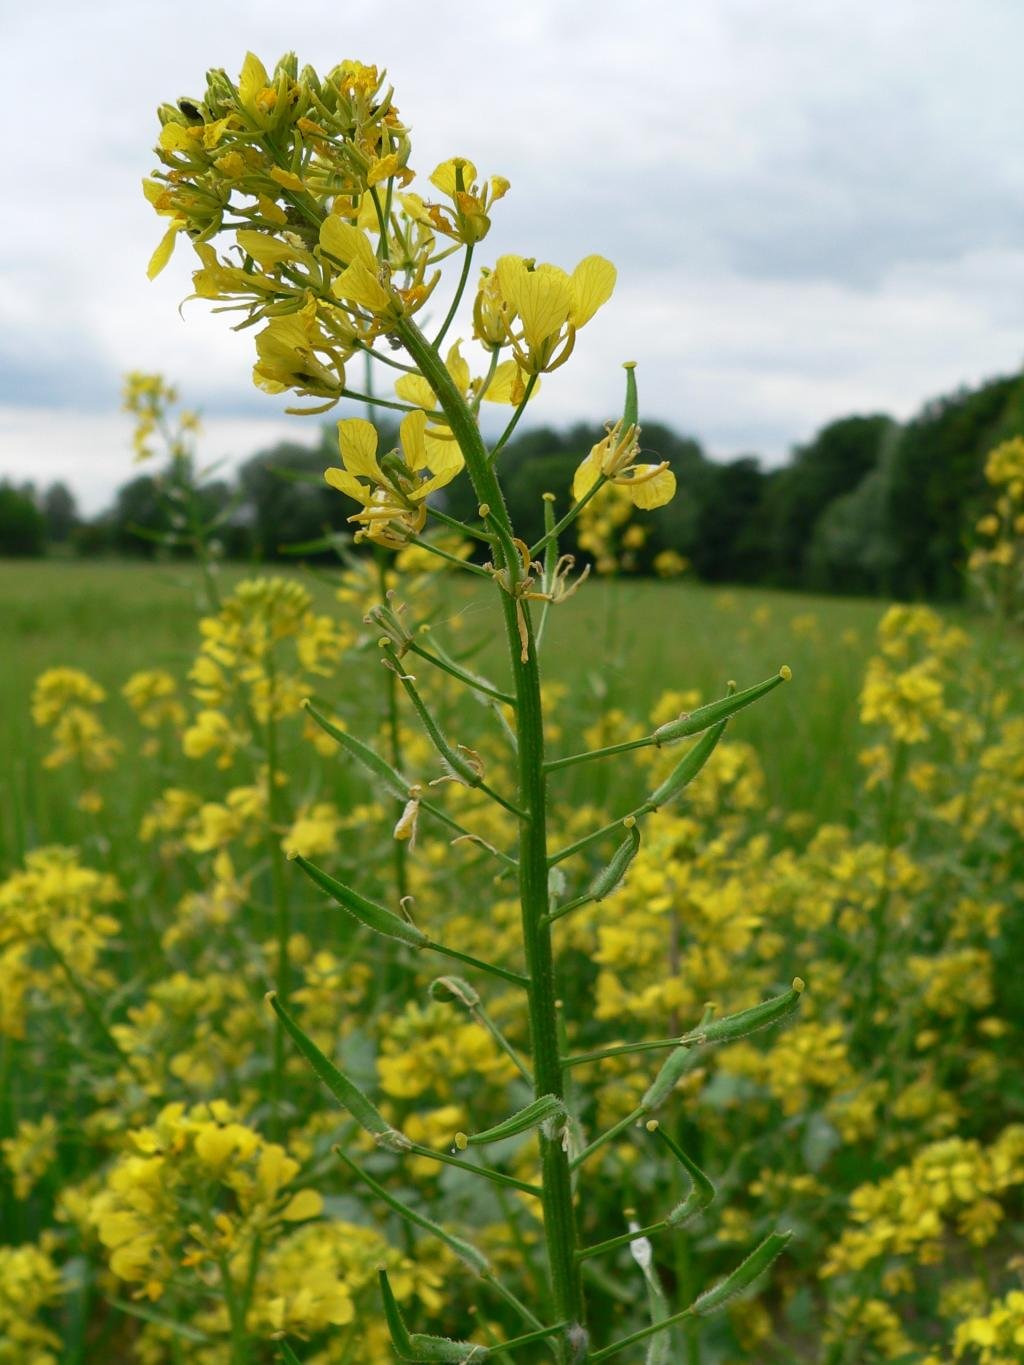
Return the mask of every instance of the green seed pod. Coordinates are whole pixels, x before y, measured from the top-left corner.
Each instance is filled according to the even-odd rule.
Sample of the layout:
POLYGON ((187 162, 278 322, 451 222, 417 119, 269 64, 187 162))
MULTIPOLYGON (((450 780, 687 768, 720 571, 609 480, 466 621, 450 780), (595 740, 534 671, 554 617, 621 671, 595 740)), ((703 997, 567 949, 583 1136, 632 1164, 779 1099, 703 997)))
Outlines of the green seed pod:
POLYGON ((640 1102, 639 1109, 642 1113, 651 1112, 666 1100, 688 1067, 690 1056, 690 1047, 680 1045, 673 1050, 658 1072, 650 1087, 640 1102))
POLYGON ((587 899, 599 902, 609 895, 620 885, 630 865, 638 853, 641 842, 639 827, 634 817, 630 816, 624 822, 627 829, 627 835, 608 863, 596 876, 588 888, 587 899))
POLYGON ((623 413, 622 426, 624 430, 637 425, 638 421, 638 397, 636 375, 636 361, 628 361, 623 364, 626 374, 626 394, 623 413))
POLYGON ((418 1333, 409 1334, 390 1285, 386 1270, 380 1269, 378 1273, 385 1317, 396 1353, 400 1360, 432 1365, 435 1361, 447 1365, 475 1365, 488 1359, 490 1353, 487 1347, 418 1333))
POLYGON ((791 989, 758 1005, 732 1015, 709 1021, 683 1037, 680 1041, 693 1044, 731 1042, 780 1021, 797 1010, 804 985, 802 978, 795 978, 791 989))
POLYGON ((671 1228, 683 1226, 687 1221, 712 1203, 716 1194, 715 1185, 674 1139, 652 1119, 646 1124, 648 1131, 656 1133, 684 1168, 691 1182, 691 1189, 685 1198, 669 1212, 664 1221, 671 1228))
POLYGON ((792 1237, 792 1231, 781 1233, 771 1233, 727 1278, 698 1297, 690 1310, 698 1317, 708 1316, 724 1307, 753 1284, 756 1279, 766 1270, 779 1255, 792 1237))
POLYGON ((553 1120, 563 1118, 567 1111, 563 1100, 553 1095, 547 1095, 536 1100, 497 1125, 474 1135, 457 1133, 455 1137, 456 1146, 463 1151, 469 1146, 488 1145, 533 1129, 553 1120))
POLYGON ((428 947, 429 939, 421 930, 393 912, 367 899, 335 879, 298 854, 292 859, 315 884, 365 926, 386 937, 392 938, 416 948, 428 947))
POLYGON ((472 986, 463 979, 453 976, 444 976, 434 980, 428 987, 428 993, 432 999, 440 1001, 449 1001, 454 1000, 471 1010, 480 1004, 480 996, 472 986))
POLYGON ((395 1152, 407 1151, 410 1146, 408 1139, 388 1123, 361 1090, 333 1064, 301 1028, 277 999, 275 992, 269 992, 266 998, 283 1026, 314 1071, 341 1106, 368 1132, 373 1136, 377 1144, 395 1152))
POLYGON ((654 733, 654 742, 659 745, 702 732, 718 722, 731 716, 760 698, 791 677, 790 669, 784 667, 774 677, 742 691, 710 703, 658 728, 654 733))
POLYGON ((646 811, 655 811, 678 795, 700 772, 717 746, 726 728, 727 721, 722 720, 710 728, 686 753, 656 790, 647 798, 642 809, 646 811))
POLYGON ((409 796, 410 784, 394 768, 361 741, 333 724, 307 699, 303 704, 312 719, 332 738, 378 779, 389 793, 403 800, 409 796))

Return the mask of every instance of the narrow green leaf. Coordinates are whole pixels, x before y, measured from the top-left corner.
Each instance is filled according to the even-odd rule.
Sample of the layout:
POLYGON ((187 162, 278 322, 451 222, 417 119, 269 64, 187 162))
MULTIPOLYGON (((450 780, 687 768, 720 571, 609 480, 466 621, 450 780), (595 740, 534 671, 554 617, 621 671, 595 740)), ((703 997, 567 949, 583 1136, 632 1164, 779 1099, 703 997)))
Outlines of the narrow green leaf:
POLYGON ((278 1348, 281 1360, 287 1365, 301 1365, 299 1359, 286 1340, 282 1340, 278 1344, 278 1348))
POLYGON ((427 1365, 439 1362, 450 1365, 475 1365, 488 1359, 490 1352, 487 1347, 423 1334, 410 1334, 405 1325, 389 1282, 386 1270, 382 1269, 378 1272, 385 1316, 396 1352, 401 1360, 427 1365))
POLYGON ((803 979, 797 977, 790 990, 746 1010, 701 1024, 698 1028, 680 1039, 681 1044, 694 1044, 732 1042, 780 1021, 797 1010, 804 987, 803 979))
POLYGON ((726 1279, 699 1296, 692 1306, 692 1311, 698 1316, 708 1316, 724 1307, 751 1286, 781 1253, 792 1237, 792 1231, 781 1233, 772 1232, 726 1279))
POLYGON ((416 1211, 388 1191, 338 1147, 334 1147, 334 1152, 356 1177, 360 1180, 379 1198, 407 1221, 436 1237, 445 1244, 475 1273, 482 1276, 490 1274, 490 1265, 485 1256, 469 1243, 445 1230, 442 1226, 416 1211))
POLYGON ((563 1118, 567 1111, 563 1100, 553 1094, 541 1097, 495 1126, 474 1135, 459 1133, 455 1135, 456 1146, 463 1151, 469 1146, 488 1145, 533 1129, 553 1120, 563 1118))
POLYGON ((659 745, 699 733, 728 718, 791 678, 791 671, 785 665, 774 677, 744 690, 698 708, 658 728, 653 735, 654 742, 659 745))
POLYGON ((373 1135, 377 1144, 395 1152, 403 1152, 410 1149, 410 1142, 401 1132, 389 1125, 372 1103, 355 1084, 336 1067, 301 1028, 277 999, 275 992, 270 992, 266 997, 278 1018, 316 1074, 341 1106, 367 1131, 373 1135))
POLYGON ((363 925, 386 937, 392 938, 416 948, 426 947, 429 941, 426 935, 414 925, 400 916, 380 905, 367 899, 331 876, 300 855, 295 855, 291 860, 303 870, 311 880, 363 925))
POLYGON ((723 720, 714 725, 689 749, 657 789, 648 796, 641 809, 645 811, 655 811, 677 796, 700 772, 717 746, 726 728, 727 722, 723 720))
POLYGON ((361 741, 332 723, 307 699, 303 704, 308 713, 319 726, 377 779, 389 793, 404 801, 409 798, 410 784, 391 765, 361 741))

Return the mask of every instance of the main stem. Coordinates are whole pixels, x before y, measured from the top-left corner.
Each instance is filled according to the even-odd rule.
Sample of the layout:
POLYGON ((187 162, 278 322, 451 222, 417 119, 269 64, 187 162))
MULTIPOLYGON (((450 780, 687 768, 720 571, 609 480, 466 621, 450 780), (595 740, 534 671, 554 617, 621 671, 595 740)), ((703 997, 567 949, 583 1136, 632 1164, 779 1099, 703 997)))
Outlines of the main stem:
MULTIPOLYGON (((563 1071, 558 1038, 557 996, 548 912, 548 881, 543 717, 536 647, 528 610, 513 594, 522 570, 512 542, 513 530, 499 482, 473 415, 437 353, 412 320, 403 318, 394 329, 435 393, 463 455, 476 497, 489 508, 489 521, 495 528, 509 588, 499 588, 513 674, 518 742, 518 803, 524 813, 519 825, 519 882, 523 939, 529 981, 528 998, 536 1096, 563 1095, 563 1071), (520 638, 518 610, 521 606, 526 622, 526 649, 520 638)), ((546 1241, 556 1315, 569 1324, 559 1339, 560 1359, 570 1365, 583 1365, 589 1359, 582 1288, 576 1255, 577 1235, 569 1160, 559 1140, 550 1140, 541 1132, 542 1199, 546 1241)))

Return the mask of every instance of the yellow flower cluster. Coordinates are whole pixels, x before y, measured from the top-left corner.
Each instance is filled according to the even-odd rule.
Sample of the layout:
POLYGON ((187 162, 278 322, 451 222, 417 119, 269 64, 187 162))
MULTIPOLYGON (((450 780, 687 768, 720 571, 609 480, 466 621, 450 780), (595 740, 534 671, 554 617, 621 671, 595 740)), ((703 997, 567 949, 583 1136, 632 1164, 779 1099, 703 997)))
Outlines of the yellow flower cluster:
POLYGON ((1010 619, 1019 613, 1024 582, 1024 438, 1016 437, 1002 443, 990 452, 986 460, 985 476, 994 494, 992 506, 976 521, 975 530, 978 540, 968 559, 968 567, 989 606, 1010 619))
MULTIPOLYGON (((32 701, 32 717, 38 727, 49 729, 53 747, 43 760, 45 767, 54 768, 75 763, 83 773, 91 775, 109 771, 114 767, 121 746, 119 741, 109 734, 96 711, 106 696, 104 689, 80 669, 59 667, 44 671, 36 680, 32 701)), ((102 808, 102 796, 94 789, 86 789, 80 794, 79 803, 84 810, 97 811, 102 808)))
POLYGON ((59 1268, 53 1257, 55 1247, 52 1235, 46 1235, 39 1244, 28 1243, 18 1246, 0 1245, 0 1365, 57 1365, 62 1356, 60 1339, 46 1321, 47 1311, 56 1305, 64 1292, 59 1268))
POLYGON ((830 1249, 820 1274, 826 1278, 860 1270, 884 1257, 905 1257, 921 1265, 933 1265, 942 1259, 945 1239, 953 1229, 977 1248, 987 1245, 994 1238, 1005 1215, 999 1199, 1024 1182, 1024 1126, 1007 1127, 988 1148, 973 1139, 951 1138, 926 1146, 907 1164, 880 1182, 861 1186, 850 1195, 850 1214, 857 1226, 846 1229, 830 1249))
POLYGON ((0 883, 0 976, 5 984, 0 996, 0 1032, 14 1038, 25 1037, 27 996, 37 989, 51 1006, 58 1001, 80 1008, 79 990, 75 983, 88 982, 92 990, 113 980, 99 965, 101 955, 120 928, 120 921, 109 910, 122 898, 115 878, 84 866, 73 849, 52 847, 38 849, 26 855, 24 867, 0 883))
MULTIPOLYGON (((197 1272, 203 1267, 219 1268, 220 1274, 243 1284, 255 1246, 280 1223, 318 1218, 323 1204, 318 1192, 294 1186, 301 1167, 279 1144, 269 1142, 237 1118, 232 1108, 221 1100, 189 1109, 179 1102, 164 1107, 152 1125, 128 1133, 130 1148, 114 1165, 104 1189, 91 1200, 88 1217, 109 1255, 110 1268, 118 1278, 140 1286, 147 1298, 158 1299, 183 1268, 197 1272)), ((320 1307, 330 1321, 349 1321, 352 1306, 339 1285, 333 1304, 320 1307)))
POLYGON ((1014 1365, 1024 1356, 1024 1291, 1012 1290, 1001 1300, 994 1303, 988 1312, 970 1318, 957 1326, 954 1339, 954 1354, 957 1360, 967 1358, 981 1365, 1014 1365))

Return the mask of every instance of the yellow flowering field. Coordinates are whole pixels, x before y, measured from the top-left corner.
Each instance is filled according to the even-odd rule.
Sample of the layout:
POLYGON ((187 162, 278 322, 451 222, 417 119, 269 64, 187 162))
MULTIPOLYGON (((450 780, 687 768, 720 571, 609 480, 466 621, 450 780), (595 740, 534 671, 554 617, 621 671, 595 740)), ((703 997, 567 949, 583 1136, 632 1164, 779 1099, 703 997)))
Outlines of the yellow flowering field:
POLYGON ((164 547, 197 560, 131 576, 111 565, 62 583, 60 566, 11 574, 3 605, 17 649, 4 685, 5 770, 0 777, 0 1363, 138 1362, 142 1365, 383 1365, 390 1360, 733 1365, 747 1361, 1003 1365, 1024 1352, 1024 1085, 1021 1080, 1024 721, 1018 602, 1024 446, 1010 441, 989 459, 995 503, 971 565, 996 616, 705 591, 678 580, 682 561, 661 562, 662 583, 615 581, 646 514, 680 493, 668 462, 644 458, 635 364, 625 361, 624 406, 563 487, 544 496, 544 534, 531 546, 515 533, 498 457, 540 382, 550 383, 616 285, 612 263, 591 254, 570 270, 511 254, 479 268, 467 338, 448 339, 506 181, 452 156, 413 191, 410 133, 378 68, 346 61, 323 77, 285 56, 271 73, 250 53, 237 80, 213 70, 203 97, 163 105, 148 200, 168 224, 149 268, 156 275, 181 239, 196 250, 195 293, 253 325, 256 386, 313 400, 317 414, 347 401, 403 414, 392 436, 343 407, 328 484, 349 504, 353 535, 324 537, 330 568, 226 570, 199 512, 192 421, 159 376, 128 376, 138 456, 166 442, 176 529, 164 547), (398 371, 387 393, 348 388, 353 359, 398 371), (559 536, 576 520, 600 578, 559 551, 559 536), (470 481, 477 514, 459 521, 442 494, 457 479, 470 481), (484 438, 483 401, 512 409, 501 438, 484 438))

